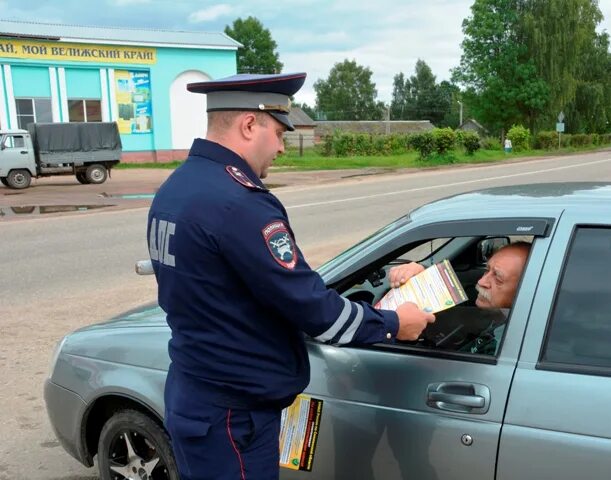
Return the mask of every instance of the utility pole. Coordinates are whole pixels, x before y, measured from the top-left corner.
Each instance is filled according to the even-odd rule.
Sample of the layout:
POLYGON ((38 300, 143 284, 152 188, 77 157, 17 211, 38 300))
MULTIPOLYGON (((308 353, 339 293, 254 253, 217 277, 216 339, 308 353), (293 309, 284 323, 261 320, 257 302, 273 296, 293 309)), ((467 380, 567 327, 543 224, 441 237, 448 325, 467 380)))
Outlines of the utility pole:
POLYGON ((457 102, 460 106, 459 115, 459 127, 462 126, 463 122, 463 104, 462 102, 457 100, 457 102))
POLYGON ((386 120, 386 135, 389 135, 390 133, 390 105, 387 105, 386 108, 386 116, 385 114, 386 120))

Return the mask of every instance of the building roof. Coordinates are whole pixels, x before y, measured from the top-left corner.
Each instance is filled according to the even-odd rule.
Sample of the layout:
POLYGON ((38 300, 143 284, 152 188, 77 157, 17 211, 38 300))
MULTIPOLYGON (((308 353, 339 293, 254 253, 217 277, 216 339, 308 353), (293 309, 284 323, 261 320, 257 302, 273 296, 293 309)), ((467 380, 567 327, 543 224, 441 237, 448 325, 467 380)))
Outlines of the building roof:
POLYGON ((65 42, 147 46, 186 48, 206 48, 235 50, 243 45, 220 32, 215 33, 195 31, 174 31, 168 30, 72 25, 32 22, 26 22, 0 19, 0 37, 5 37, 61 41, 65 42))
POLYGON ((295 127, 315 127, 315 122, 299 107, 292 107, 289 115, 289 119, 295 127))

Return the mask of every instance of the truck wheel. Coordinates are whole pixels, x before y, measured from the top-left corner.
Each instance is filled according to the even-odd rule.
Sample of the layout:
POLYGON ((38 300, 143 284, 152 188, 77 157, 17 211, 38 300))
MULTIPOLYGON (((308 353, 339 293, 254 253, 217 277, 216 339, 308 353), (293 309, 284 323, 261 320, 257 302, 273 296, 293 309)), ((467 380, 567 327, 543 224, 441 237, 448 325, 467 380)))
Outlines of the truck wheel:
POLYGON ((7 180, 6 177, 0 177, 0 182, 4 185, 8 187, 9 185, 7 180))
POLYGON ((89 182, 87 180, 85 172, 78 172, 74 175, 76 175, 76 179, 77 179, 79 183, 84 184, 88 184, 89 182))
POLYGON ((31 182, 31 173, 27 170, 20 169, 20 170, 12 170, 6 178, 7 183, 10 188, 17 189, 24 189, 30 186, 31 182))
POLYGON ((85 177, 88 183, 95 184, 100 184, 105 182, 108 176, 107 169, 103 165, 97 164, 93 164, 95 165, 90 165, 87 169, 85 173, 85 177))

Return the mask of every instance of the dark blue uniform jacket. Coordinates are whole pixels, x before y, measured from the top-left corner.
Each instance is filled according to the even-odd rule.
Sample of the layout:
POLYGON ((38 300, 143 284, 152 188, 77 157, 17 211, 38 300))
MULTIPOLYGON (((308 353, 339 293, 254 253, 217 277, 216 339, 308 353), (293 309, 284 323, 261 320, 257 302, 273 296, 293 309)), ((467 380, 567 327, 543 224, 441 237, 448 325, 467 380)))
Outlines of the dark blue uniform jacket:
POLYGON ((265 408, 271 406, 286 407, 309 383, 309 363, 302 331, 320 341, 334 344, 388 342, 393 341, 398 329, 397 313, 377 310, 368 305, 348 301, 324 285, 320 276, 309 267, 296 245, 285 209, 278 199, 267 190, 245 161, 231 150, 210 141, 196 139, 186 162, 173 173, 158 191, 149 213, 148 226, 149 249, 158 283, 158 299, 173 333, 168 347, 172 363, 171 369, 183 391, 181 395, 170 397, 171 407, 179 410, 195 396, 211 404, 231 408, 265 408))

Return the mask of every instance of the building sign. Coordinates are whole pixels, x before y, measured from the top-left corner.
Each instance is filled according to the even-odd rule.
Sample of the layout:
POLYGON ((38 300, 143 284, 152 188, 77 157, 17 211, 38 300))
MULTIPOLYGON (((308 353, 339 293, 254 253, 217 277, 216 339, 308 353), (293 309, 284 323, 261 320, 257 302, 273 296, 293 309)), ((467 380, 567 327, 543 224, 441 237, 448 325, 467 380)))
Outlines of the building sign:
POLYGON ((118 117, 117 121, 120 134, 128 134, 151 133, 152 127, 152 116, 150 82, 150 75, 148 71, 140 71, 114 70, 115 82, 115 93, 117 105, 118 117))
POLYGON ((45 42, 0 38, 0 58, 11 58, 41 60, 72 61, 106 63, 151 64, 156 64, 156 49, 152 48, 108 46, 57 42, 45 42))

